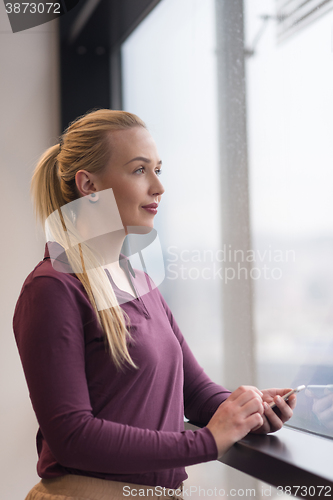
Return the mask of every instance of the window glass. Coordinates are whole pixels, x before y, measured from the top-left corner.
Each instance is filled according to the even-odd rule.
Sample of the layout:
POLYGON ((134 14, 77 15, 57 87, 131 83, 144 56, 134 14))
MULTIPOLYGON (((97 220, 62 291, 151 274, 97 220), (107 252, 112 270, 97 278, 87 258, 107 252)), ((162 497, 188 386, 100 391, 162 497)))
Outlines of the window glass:
MULTIPOLYGON (((333 222, 331 121, 333 98, 332 10, 317 16, 280 42, 276 2, 272 0, 244 0, 244 13, 247 103, 246 116, 248 143, 251 242, 249 259, 258 272, 252 272, 257 387, 294 387, 302 384, 320 386, 299 394, 297 408, 290 425, 328 436, 333 436, 333 311, 333 222)), ((220 207, 219 148, 215 21, 215 4, 213 0, 162 0, 122 46, 122 65, 124 109, 138 114, 146 123, 156 141, 163 163, 161 179, 166 189, 155 222, 164 253, 166 277, 160 288, 197 359, 214 381, 222 383, 223 360, 220 268, 217 256, 222 247, 220 207)))
MULTIPOLYGON (((250 210, 252 266, 259 269, 261 273, 252 273, 257 383, 259 388, 293 386, 302 384, 323 385, 333 384, 332 367, 333 279, 332 167, 332 148, 330 119, 332 106, 332 65, 331 38, 332 12, 326 13, 277 44, 278 32, 275 19, 269 19, 261 32, 263 25, 262 15, 275 16, 277 5, 274 0, 244 0, 245 53, 251 54, 246 59, 247 110, 244 116, 248 129, 250 210)), ((223 356, 229 357, 222 344, 221 279, 217 255, 226 243, 222 241, 219 157, 216 25, 215 0, 161 0, 123 45, 121 50, 124 109, 137 114, 144 120, 156 141, 163 164, 161 178, 165 189, 155 222, 164 254, 166 277, 160 288, 196 358, 213 380, 222 383, 223 356)), ((188 486, 207 488, 255 487, 258 492, 264 485, 246 475, 216 462, 188 467, 188 486)), ((299 405, 290 424, 331 436, 330 394, 323 399, 317 387, 316 399, 299 394, 299 405)), ((272 487, 272 497, 282 496, 272 487)), ((233 356, 240 346, 234 341, 233 356)))
POLYGON ((164 0, 159 3, 122 46, 123 87, 124 109, 135 113, 145 121, 156 142, 163 163, 161 179, 165 189, 155 222, 164 253, 166 277, 160 288, 198 361, 215 381, 221 382, 221 366, 222 346, 219 279, 214 276, 214 255, 220 246, 220 236, 217 128, 217 105, 214 15, 214 2, 210 0, 204 2, 196 0, 164 0))
POLYGON ((290 424, 329 436, 333 435, 333 207, 333 168, 332 116, 333 104, 333 58, 331 40, 333 12, 329 11, 295 32, 281 43, 277 43, 278 24, 275 18, 276 2, 272 0, 245 0, 245 18, 246 46, 248 55, 246 64, 247 76, 247 115, 249 146, 249 174, 251 209, 252 246, 256 257, 254 265, 268 270, 258 279, 253 280, 255 294, 254 309, 258 379, 258 386, 289 386, 306 385, 327 386, 300 393, 297 408, 290 424), (253 42, 266 24, 254 48, 253 42), (274 16, 267 21, 262 20, 264 15, 274 16))

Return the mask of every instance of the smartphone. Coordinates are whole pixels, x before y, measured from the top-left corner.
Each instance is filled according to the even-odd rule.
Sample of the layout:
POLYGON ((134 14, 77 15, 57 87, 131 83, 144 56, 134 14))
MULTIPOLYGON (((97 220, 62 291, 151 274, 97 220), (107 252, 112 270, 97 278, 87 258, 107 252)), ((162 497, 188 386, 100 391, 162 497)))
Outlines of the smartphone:
POLYGON ((330 385, 308 385, 307 388, 311 393, 311 396, 318 399, 322 398, 326 396, 331 392, 333 392, 333 384, 328 384, 330 385))
MULTIPOLYGON (((283 400, 287 401, 290 396, 295 393, 297 393, 301 391, 307 387, 304 385, 302 385, 290 391, 283 396, 282 397, 283 400)), ((273 402, 269 404, 270 408, 272 408, 276 407, 276 406, 275 402, 273 402)))

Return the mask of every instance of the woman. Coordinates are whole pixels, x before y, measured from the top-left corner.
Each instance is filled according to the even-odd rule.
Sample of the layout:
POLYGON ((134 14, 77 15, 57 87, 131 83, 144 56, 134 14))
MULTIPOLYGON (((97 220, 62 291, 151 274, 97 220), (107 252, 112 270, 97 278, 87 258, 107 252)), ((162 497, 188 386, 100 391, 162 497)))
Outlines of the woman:
POLYGON ((211 381, 196 361, 163 298, 146 273, 132 268, 128 259, 119 254, 126 234, 150 231, 164 190, 159 178, 162 164, 154 142, 141 119, 130 113, 101 109, 84 115, 70 125, 63 135, 61 143, 48 149, 37 165, 32 181, 32 191, 37 212, 42 221, 47 220, 47 245, 44 258, 26 279, 15 310, 14 331, 33 405, 40 426, 37 435, 38 464, 37 471, 42 480, 28 493, 27 500, 110 499, 139 496, 174 498, 181 498, 181 484, 187 476, 183 467, 219 458, 237 441, 251 431, 266 433, 279 429, 291 416, 297 397, 290 397, 288 405, 280 397, 290 389, 260 390, 244 385, 232 393, 211 381), (119 213, 109 217, 97 207, 109 206, 105 197, 111 193, 119 213), (206 426, 196 431, 184 430, 184 411, 187 418, 206 426), (106 232, 103 225, 119 215, 121 221, 106 232), (267 406, 274 399, 280 411, 276 413, 267 406))

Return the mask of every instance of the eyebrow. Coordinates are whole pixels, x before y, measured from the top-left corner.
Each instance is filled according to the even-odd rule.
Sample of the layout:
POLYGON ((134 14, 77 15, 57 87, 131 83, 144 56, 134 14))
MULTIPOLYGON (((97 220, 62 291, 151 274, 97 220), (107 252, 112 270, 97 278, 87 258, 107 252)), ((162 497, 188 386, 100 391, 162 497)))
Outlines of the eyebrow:
MULTIPOLYGON (((151 160, 147 158, 139 156, 140 157, 136 157, 131 160, 124 165, 124 166, 132 162, 137 161, 142 161, 147 163, 151 163, 151 160)), ((161 160, 156 164, 160 165, 162 164, 162 160, 161 160)))

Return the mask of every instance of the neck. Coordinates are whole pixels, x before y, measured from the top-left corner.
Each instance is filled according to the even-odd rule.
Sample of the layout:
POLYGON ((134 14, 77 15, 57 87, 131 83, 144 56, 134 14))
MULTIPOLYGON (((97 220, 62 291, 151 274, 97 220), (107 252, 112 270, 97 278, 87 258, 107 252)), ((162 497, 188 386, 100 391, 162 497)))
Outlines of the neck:
POLYGON ((89 247, 99 255, 102 259, 102 264, 104 268, 119 269, 119 257, 124 240, 126 236, 125 229, 121 230, 115 231, 96 237, 89 241, 89 247))

